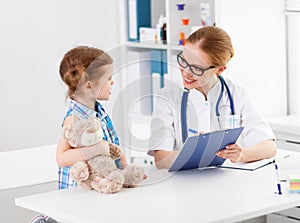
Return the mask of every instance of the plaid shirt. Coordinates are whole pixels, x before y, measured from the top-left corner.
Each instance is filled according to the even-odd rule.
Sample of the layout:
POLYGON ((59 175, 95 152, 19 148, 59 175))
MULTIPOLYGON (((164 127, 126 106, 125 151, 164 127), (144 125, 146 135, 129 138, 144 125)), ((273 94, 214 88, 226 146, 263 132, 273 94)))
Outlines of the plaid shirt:
MULTIPOLYGON (((64 119, 68 116, 72 115, 77 117, 80 119, 88 119, 91 115, 100 119, 100 124, 104 134, 104 139, 117 145, 119 145, 119 140, 111 120, 101 104, 97 101, 96 100, 95 106, 95 110, 90 109, 83 105, 75 101, 70 99, 70 104, 65 116, 64 119)), ((59 167, 58 174, 59 177, 58 182, 58 190, 63 189, 71 187, 76 186, 76 183, 71 179, 70 174, 70 170, 71 166, 68 166, 64 167, 59 167)), ((121 166, 120 159, 116 160, 116 162, 117 168, 121 168, 121 166)))

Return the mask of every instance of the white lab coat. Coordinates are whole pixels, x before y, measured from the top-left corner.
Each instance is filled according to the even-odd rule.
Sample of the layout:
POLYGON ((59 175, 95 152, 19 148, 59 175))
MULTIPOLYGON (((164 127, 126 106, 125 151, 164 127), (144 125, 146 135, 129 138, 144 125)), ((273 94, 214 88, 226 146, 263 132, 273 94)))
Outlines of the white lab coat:
MULTIPOLYGON (((153 155, 153 150, 163 150, 170 151, 182 149, 181 118, 180 112, 181 106, 181 100, 183 88, 173 83, 169 83, 166 87, 160 90, 157 97, 151 122, 151 134, 148 154, 153 155)), ((202 93, 194 89, 190 91, 187 106, 187 126, 198 131, 214 131, 222 129, 229 128, 228 123, 230 115, 230 105, 226 89, 225 89, 219 106, 221 126, 218 121, 216 114, 216 103, 221 91, 221 83, 219 80, 216 84, 208 93, 206 102, 202 93)), ((239 127, 243 125, 244 129, 238 141, 243 147, 248 147, 269 139, 276 139, 269 125, 255 108, 247 96, 245 90, 241 87, 234 84, 229 80, 225 79, 228 85, 233 98, 235 108, 236 120, 234 127, 239 127)))

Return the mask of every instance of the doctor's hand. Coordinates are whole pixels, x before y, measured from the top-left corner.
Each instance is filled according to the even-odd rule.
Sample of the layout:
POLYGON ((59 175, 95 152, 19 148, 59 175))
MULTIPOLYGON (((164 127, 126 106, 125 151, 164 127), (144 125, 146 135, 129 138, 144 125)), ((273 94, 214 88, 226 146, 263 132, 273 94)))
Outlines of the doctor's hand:
POLYGON ((237 143, 233 144, 227 145, 225 149, 219 151, 215 154, 221 158, 230 159, 233 163, 242 161, 242 150, 241 146, 237 143))

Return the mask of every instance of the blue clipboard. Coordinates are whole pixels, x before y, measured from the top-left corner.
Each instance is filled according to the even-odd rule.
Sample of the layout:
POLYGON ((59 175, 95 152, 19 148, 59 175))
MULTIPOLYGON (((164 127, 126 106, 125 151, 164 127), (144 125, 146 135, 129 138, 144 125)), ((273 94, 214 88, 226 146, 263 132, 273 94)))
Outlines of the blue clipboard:
POLYGON ((222 165, 226 159, 216 156, 216 153, 220 150, 224 149, 229 144, 234 144, 239 137, 244 127, 238 127, 240 128, 229 129, 212 132, 203 134, 196 136, 188 137, 185 142, 182 149, 174 162, 168 171, 175 171, 192 169, 209 167, 222 165))

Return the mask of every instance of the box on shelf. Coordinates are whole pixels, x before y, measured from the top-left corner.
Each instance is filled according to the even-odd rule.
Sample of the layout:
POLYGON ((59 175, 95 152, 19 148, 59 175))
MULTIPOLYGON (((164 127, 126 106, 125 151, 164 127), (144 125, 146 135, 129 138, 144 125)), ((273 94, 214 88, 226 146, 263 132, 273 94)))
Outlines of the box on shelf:
POLYGON ((155 38, 156 34, 157 36, 157 30, 155 28, 141 27, 140 26, 139 31, 140 37, 139 35, 140 42, 144 42, 146 41, 150 42, 150 41, 154 43, 155 41, 156 36, 155 38))

